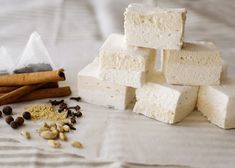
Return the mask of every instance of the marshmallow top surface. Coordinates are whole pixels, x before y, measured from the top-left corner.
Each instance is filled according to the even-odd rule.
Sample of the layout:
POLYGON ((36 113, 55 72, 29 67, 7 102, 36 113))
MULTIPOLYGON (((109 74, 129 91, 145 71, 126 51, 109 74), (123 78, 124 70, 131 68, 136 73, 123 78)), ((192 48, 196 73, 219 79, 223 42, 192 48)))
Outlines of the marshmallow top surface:
POLYGON ((146 48, 141 47, 129 46, 127 45, 125 40, 124 35, 118 34, 111 34, 106 40, 103 45, 100 49, 100 52, 105 51, 111 51, 124 52, 132 54, 132 55, 136 55, 141 56, 145 58, 149 56, 150 52, 154 51, 153 50, 146 48))
POLYGON ((151 86, 157 85, 155 86, 161 85, 161 87, 165 87, 169 89, 172 89, 180 93, 184 92, 193 87, 194 86, 187 86, 175 85, 167 84, 164 76, 162 72, 158 71, 152 71, 148 78, 147 86, 148 85, 153 85, 151 86))
POLYGON ((92 61, 94 62, 92 62, 82 69, 78 74, 80 76, 85 76, 98 78, 99 74, 99 63, 98 58, 96 58, 92 61))
POLYGON ((181 49, 183 43, 182 39, 183 39, 184 30, 186 17, 186 10, 184 9, 171 8, 167 9, 156 7, 154 7, 142 4, 130 4, 126 10, 124 14, 125 19, 124 23, 124 27, 126 38, 127 44, 134 46, 140 46, 148 48, 161 49, 181 49))
POLYGON ((136 90, 136 94, 137 100, 142 99, 146 100, 147 101, 156 101, 167 107, 168 106, 170 105, 175 108, 177 104, 179 96, 187 92, 191 92, 193 88, 193 90, 198 89, 198 87, 192 86, 172 85, 166 83, 163 75, 162 72, 156 71, 154 72, 150 72, 152 73, 149 78, 149 81, 144 85, 136 90))
POLYGON ((164 78, 161 72, 155 72, 155 74, 151 77, 149 82, 136 90, 136 94, 137 102, 134 108, 134 112, 141 113, 152 118, 154 118, 163 122, 170 123, 172 124, 176 122, 180 121, 191 112, 192 112, 194 108, 196 103, 198 87, 191 86, 169 85, 164 82, 164 78))
POLYGON ((227 96, 231 97, 235 97, 235 79, 227 79, 223 80, 221 85, 215 86, 208 86, 210 87, 218 91, 219 91, 227 96))
POLYGON ((183 50, 188 51, 219 51, 219 50, 215 45, 214 43, 210 42, 200 41, 196 41, 198 42, 185 42, 183 46, 183 50))
POLYGON ((128 12, 136 12, 144 14, 149 15, 156 13, 165 13, 178 12, 185 13, 187 12, 185 8, 163 8, 155 7, 148 5, 144 4, 132 3, 134 4, 129 4, 127 9, 125 10, 128 12))
POLYGON ((212 42, 208 42, 200 41, 198 42, 185 42, 183 47, 182 50, 165 50, 163 51, 164 59, 165 59, 167 55, 167 60, 164 60, 165 63, 163 64, 172 63, 188 64, 203 65, 207 65, 209 64, 214 65, 218 65, 218 64, 222 66, 222 61, 220 53, 220 51, 212 42))
POLYGON ((221 85, 217 86, 204 86, 200 87, 198 99, 197 104, 198 110, 202 112, 208 119, 210 121, 220 127, 226 129, 235 128, 235 115, 234 111, 235 107, 235 79, 228 79, 224 80, 223 80, 221 85))

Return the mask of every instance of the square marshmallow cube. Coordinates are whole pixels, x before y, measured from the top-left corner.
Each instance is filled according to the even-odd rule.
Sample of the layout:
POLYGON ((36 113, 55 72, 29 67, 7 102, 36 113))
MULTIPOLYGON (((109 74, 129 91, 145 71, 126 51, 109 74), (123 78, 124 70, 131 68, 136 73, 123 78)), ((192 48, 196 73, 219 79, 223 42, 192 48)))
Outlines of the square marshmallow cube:
POLYGON ((216 85, 220 84, 220 78, 222 70, 222 60, 220 54, 220 52, 213 43, 207 42, 194 42, 190 43, 184 43, 182 50, 162 50, 163 58, 163 69, 164 73, 167 83, 171 84, 192 85, 200 86, 203 85, 216 85))
POLYGON ((198 89, 198 87, 194 86, 186 86, 172 85, 166 84, 161 74, 154 74, 156 79, 151 80, 142 87, 136 90, 136 97, 137 101, 134 107, 133 112, 139 113, 151 118, 167 123, 172 124, 178 122, 182 120, 190 113, 194 110, 196 104, 198 89))
POLYGON ((98 61, 96 58, 91 64, 89 64, 83 69, 78 73, 78 94, 82 99, 84 101, 89 103, 117 109, 123 110, 131 103, 135 100, 135 89, 133 88, 120 85, 104 81, 99 80, 98 77, 99 70, 98 61))
POLYGON ((183 43, 182 38, 183 38, 185 22, 186 18, 186 9, 183 8, 179 9, 165 9, 157 7, 148 6, 143 4, 130 4, 126 10, 124 14, 125 18, 124 25, 125 33, 127 44, 134 46, 139 46, 148 48, 161 49, 180 49, 183 43))
POLYGON ((100 72, 100 77, 102 80, 137 88, 142 86, 146 79, 146 73, 155 67, 156 52, 154 49, 150 49, 138 47, 132 47, 127 45, 124 38, 124 35, 116 34, 111 34, 104 43, 100 50, 99 57, 99 64, 101 69, 100 72))
POLYGON ((209 121, 214 124, 222 128, 226 129, 235 128, 235 81, 230 79, 231 80, 227 79, 228 80, 223 81, 221 85, 219 86, 204 86, 200 87, 199 92, 197 106, 198 110, 205 116, 206 116, 209 121))
POLYGON ((100 50, 99 55, 99 61, 101 68, 106 69, 116 69, 134 71, 146 71, 153 68, 155 65, 156 50, 138 47, 132 47, 127 45, 124 38, 124 35, 118 34, 111 34, 104 43, 100 50))
POLYGON ((134 71, 121 70, 113 69, 101 69, 100 72, 99 77, 101 80, 110 82, 125 86, 136 88, 138 88, 142 86, 146 81, 147 75, 148 77, 148 72, 134 71))

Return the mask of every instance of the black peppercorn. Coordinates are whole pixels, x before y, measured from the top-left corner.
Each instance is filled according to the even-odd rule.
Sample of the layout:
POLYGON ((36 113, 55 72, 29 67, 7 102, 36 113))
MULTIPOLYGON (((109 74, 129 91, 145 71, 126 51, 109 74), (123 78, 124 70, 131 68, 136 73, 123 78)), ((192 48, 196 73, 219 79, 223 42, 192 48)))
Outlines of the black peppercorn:
POLYGON ((3 113, 6 115, 11 115, 12 113, 12 108, 9 106, 7 106, 3 108, 3 113))
POLYGON ((6 123, 9 124, 13 121, 14 121, 14 118, 11 116, 7 116, 5 119, 6 123))
POLYGON ((24 119, 21 117, 17 117, 15 120, 15 122, 19 125, 17 126, 22 126, 24 122, 24 119))
POLYGON ((18 123, 14 121, 13 120, 10 124, 10 125, 13 129, 17 129, 18 127, 18 123))
POLYGON ((24 119, 29 120, 31 119, 31 113, 27 112, 24 112, 22 115, 24 119))

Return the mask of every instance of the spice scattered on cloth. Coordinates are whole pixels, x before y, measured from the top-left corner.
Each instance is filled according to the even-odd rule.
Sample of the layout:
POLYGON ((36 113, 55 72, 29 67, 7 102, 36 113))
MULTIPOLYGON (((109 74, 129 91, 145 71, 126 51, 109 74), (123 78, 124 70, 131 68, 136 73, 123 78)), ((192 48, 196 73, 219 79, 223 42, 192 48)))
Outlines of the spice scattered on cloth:
POLYGON ((53 121, 66 121, 68 120, 66 116, 68 114, 65 112, 58 113, 55 109, 51 104, 45 104, 41 105, 33 105, 26 108, 24 109, 31 114, 31 116, 32 120, 36 120, 45 119, 53 121))

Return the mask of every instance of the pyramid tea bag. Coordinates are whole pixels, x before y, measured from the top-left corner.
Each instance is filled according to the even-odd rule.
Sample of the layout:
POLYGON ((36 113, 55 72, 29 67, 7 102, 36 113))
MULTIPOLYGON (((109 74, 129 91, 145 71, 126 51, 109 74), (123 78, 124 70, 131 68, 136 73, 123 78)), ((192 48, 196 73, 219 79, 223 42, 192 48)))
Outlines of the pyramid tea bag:
POLYGON ((55 69, 54 63, 52 61, 47 49, 46 48, 41 38, 38 33, 35 32, 31 34, 30 38, 27 43, 22 55, 18 62, 15 71, 14 69, 14 73, 26 73, 35 72, 50 71, 55 69))
POLYGON ((0 49, 0 75, 4 75, 11 74, 14 66, 14 62, 12 58, 7 51, 7 49, 6 48, 2 46, 0 49))

